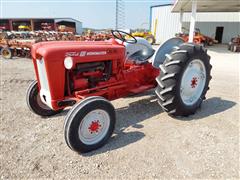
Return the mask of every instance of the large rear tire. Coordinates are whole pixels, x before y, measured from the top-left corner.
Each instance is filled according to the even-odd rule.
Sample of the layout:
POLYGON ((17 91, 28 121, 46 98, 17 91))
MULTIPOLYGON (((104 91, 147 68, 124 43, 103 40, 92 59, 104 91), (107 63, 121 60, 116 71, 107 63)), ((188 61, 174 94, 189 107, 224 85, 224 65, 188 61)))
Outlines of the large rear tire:
POLYGON ((234 44, 231 44, 230 49, 231 52, 233 52, 234 48, 234 44))
POLYGON ((209 82, 211 78, 210 72, 212 67, 210 64, 210 56, 207 55, 206 50, 202 46, 188 43, 185 43, 176 48, 170 55, 166 55, 166 59, 163 64, 160 65, 160 75, 156 79, 158 85, 155 91, 159 99, 159 103, 162 108, 170 115, 175 116, 187 116, 195 113, 200 106, 202 102, 205 97, 206 93, 209 88, 209 82))
POLYGON ((231 51, 231 49, 232 43, 229 43, 228 46, 228 50, 231 51))
POLYGON ((85 153, 99 148, 105 144, 111 136, 113 132, 115 125, 116 118, 115 114, 115 110, 112 104, 107 100, 101 97, 89 97, 74 106, 68 113, 65 119, 64 130, 65 140, 69 148, 79 153, 85 153))
POLYGON ((234 44, 232 49, 234 49, 231 51, 236 52, 237 52, 237 46, 238 45, 234 44))

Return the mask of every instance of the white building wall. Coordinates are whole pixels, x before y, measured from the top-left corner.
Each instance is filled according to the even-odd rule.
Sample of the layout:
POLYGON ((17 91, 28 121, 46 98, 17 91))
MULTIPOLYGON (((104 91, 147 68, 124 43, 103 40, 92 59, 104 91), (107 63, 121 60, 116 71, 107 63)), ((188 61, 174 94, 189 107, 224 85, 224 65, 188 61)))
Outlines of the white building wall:
MULTIPOLYGON (((197 13, 196 18, 198 22, 239 22, 240 20, 240 13, 238 12, 213 12, 207 13, 199 12, 201 13, 197 13)), ((183 17, 183 21, 188 22, 189 22, 191 17, 191 13, 184 13, 183 17)), ((172 5, 171 8, 172 10, 172 5)), ((179 14, 178 12, 177 14, 179 14)))
MULTIPOLYGON (((224 13, 220 12, 218 13, 197 13, 197 17, 196 28, 199 28, 203 34, 215 38, 216 27, 224 27, 222 43, 228 43, 231 39, 233 37, 240 34, 240 12, 234 13, 224 13)), ((157 19, 156 37, 156 43, 161 43, 170 38, 175 36, 175 34, 179 32, 179 25, 180 13, 171 13, 172 6, 168 5, 168 6, 153 7, 151 17, 151 30, 154 35, 155 23, 157 19)), ((183 18, 183 27, 189 30, 190 13, 184 13, 183 18)))
POLYGON ((156 34, 156 43, 161 43, 170 38, 174 36, 175 36, 176 33, 179 32, 179 19, 180 17, 178 13, 168 13, 171 12, 172 6, 162 6, 160 7, 152 8, 151 28, 151 30, 152 34, 156 34), (156 32, 154 32, 155 28, 155 21, 157 21, 157 25, 156 32))
MULTIPOLYGON (((224 27, 223 34, 222 43, 228 43, 231 39, 231 38, 236 36, 240 34, 240 23, 236 22, 197 22, 195 27, 200 29, 201 33, 210 37, 215 38, 216 27, 224 27)), ((185 27, 189 27, 190 23, 188 22, 184 22, 183 25, 185 27)))

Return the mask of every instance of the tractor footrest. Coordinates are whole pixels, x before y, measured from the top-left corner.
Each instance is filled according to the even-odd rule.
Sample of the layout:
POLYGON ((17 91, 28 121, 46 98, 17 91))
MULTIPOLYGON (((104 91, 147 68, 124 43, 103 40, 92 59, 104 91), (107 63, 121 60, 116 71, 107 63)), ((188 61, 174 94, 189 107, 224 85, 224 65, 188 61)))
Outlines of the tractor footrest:
POLYGON ((154 88, 154 86, 152 85, 144 85, 146 86, 141 86, 137 88, 133 89, 130 90, 130 92, 135 94, 138 93, 142 92, 146 90, 154 88))
POLYGON ((57 103, 59 107, 68 106, 72 106, 77 102, 74 100, 65 100, 61 101, 57 102, 57 103))

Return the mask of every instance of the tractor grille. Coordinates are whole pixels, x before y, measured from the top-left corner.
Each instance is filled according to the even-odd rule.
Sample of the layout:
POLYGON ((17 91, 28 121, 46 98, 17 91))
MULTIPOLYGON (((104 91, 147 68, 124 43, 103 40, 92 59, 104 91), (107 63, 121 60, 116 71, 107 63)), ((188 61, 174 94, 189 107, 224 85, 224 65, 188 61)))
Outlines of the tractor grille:
POLYGON ((37 62, 38 74, 41 88, 40 91, 40 95, 42 102, 43 102, 47 105, 52 108, 51 101, 51 96, 49 88, 49 85, 47 77, 47 73, 46 71, 44 59, 40 59, 42 60, 37 60, 37 62))

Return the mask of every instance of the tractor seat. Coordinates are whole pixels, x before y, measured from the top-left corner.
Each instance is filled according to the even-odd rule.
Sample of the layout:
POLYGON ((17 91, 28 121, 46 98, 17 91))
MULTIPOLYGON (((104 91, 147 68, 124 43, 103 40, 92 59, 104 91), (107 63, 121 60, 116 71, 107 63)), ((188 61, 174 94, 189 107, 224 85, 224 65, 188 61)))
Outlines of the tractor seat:
POLYGON ((155 52, 155 50, 151 48, 146 48, 142 49, 134 53, 128 57, 128 59, 133 61, 137 64, 142 64, 147 62, 149 58, 153 56, 155 52))

